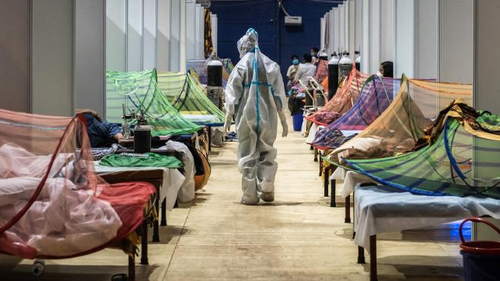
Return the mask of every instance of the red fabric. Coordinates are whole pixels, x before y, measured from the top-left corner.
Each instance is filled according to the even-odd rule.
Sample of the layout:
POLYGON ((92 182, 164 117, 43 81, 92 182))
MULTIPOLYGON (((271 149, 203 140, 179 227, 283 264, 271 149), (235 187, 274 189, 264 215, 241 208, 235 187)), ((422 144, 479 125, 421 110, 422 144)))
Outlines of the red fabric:
POLYGON ((109 202, 117 213, 121 220, 122 224, 115 238, 92 250, 81 253, 77 255, 52 257, 37 255, 37 250, 25 244, 13 243, 7 239, 4 235, 0 235, 0 252, 27 259, 44 258, 67 258, 86 255, 100 250, 117 241, 121 240, 140 226, 143 220, 143 212, 149 199, 156 191, 155 187, 149 183, 139 182, 128 182, 109 185, 102 185, 103 190, 97 198, 109 202))

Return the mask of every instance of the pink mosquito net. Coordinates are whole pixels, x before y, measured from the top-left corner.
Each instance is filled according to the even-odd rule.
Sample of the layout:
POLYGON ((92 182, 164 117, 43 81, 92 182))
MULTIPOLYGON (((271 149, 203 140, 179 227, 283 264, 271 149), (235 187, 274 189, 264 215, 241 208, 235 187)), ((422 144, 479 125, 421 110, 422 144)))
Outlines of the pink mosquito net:
POLYGON ((69 117, 58 117, 20 113, 0 109, 0 188, 0 252, 24 258, 67 258, 91 253, 121 240, 135 230, 142 223, 144 209, 155 189, 151 184, 137 182, 109 185, 95 174, 86 126, 83 116, 69 117))

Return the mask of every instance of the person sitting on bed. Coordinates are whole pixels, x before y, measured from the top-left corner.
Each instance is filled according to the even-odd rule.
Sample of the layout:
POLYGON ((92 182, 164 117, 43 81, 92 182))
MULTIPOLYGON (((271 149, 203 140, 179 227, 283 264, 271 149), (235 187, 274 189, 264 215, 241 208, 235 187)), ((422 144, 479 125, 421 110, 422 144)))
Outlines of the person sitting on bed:
POLYGON ((123 138, 120 125, 106 122, 102 120, 98 113, 90 109, 80 109, 82 110, 77 110, 77 114, 83 114, 87 125, 87 130, 92 148, 101 147, 111 147, 112 144, 117 143, 123 138))

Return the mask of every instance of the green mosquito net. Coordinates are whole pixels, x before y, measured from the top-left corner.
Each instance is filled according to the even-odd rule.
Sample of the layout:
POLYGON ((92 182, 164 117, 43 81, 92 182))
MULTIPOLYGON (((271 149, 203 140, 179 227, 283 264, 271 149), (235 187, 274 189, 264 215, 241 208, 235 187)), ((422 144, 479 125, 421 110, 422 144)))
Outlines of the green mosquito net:
POLYGON ((500 166, 497 161, 500 157, 500 116, 484 112, 477 111, 458 100, 441 112, 438 118, 425 131, 425 135, 417 142, 417 146, 411 152, 390 157, 371 159, 345 159, 346 163, 359 172, 381 183, 418 194, 437 196, 445 195, 464 196, 485 196, 500 199, 500 166))
POLYGON ((133 111, 144 114, 149 124, 153 128, 152 132, 153 136, 166 135, 192 134, 200 129, 200 126, 186 119, 172 106, 167 97, 160 89, 157 83, 157 74, 155 69, 150 71, 126 72, 107 71, 106 76, 106 119, 110 122, 121 123, 123 114, 123 106, 128 113, 133 111))
POLYGON ((158 72, 158 86, 168 99, 172 105, 184 118, 201 125, 223 125, 225 118, 225 114, 208 98, 202 85, 200 84, 195 75, 190 72, 186 74, 182 73, 178 73, 158 72))

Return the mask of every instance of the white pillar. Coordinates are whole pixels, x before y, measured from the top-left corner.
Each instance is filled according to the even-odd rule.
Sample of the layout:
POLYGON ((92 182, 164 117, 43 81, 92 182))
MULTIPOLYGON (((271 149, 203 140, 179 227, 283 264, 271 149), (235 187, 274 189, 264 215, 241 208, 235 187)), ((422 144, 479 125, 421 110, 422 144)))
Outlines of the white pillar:
POLYGON ((434 0, 420 0, 416 3, 415 26, 415 36, 416 34, 415 43, 415 71, 414 69, 415 78, 428 79, 437 79, 438 75, 438 14, 439 2, 434 0))
POLYGON ((204 51, 204 11, 203 7, 199 4, 197 4, 196 7, 196 24, 197 22, 196 31, 196 58, 199 59, 203 59, 205 58, 204 51))
POLYGON ((106 0, 106 70, 121 71, 126 71, 126 31, 127 27, 126 12, 127 9, 126 4, 126 0, 106 0))
MULTIPOLYGON (((39 114, 70 116, 74 115, 73 108, 73 13, 74 8, 73 1, 61 0, 38 0, 32 2, 32 48, 32 63, 31 68, 32 72, 31 76, 32 82, 32 112, 39 114)), ((102 40, 102 36, 92 39, 97 41, 102 40)), ((16 96, 19 93, 9 93, 16 96)))
POLYGON ((170 58, 170 70, 174 72, 180 71, 180 58, 181 52, 180 48, 181 44, 180 45, 181 37, 181 0, 171 0, 171 10, 170 25, 171 31, 170 52, 169 51, 170 58))
POLYGON ((352 59, 354 60, 355 58, 355 51, 357 50, 356 39, 356 4, 354 0, 349 0, 349 24, 348 35, 349 33, 348 39, 348 43, 349 47, 348 52, 349 50, 352 59))
POLYGON ((156 60, 157 32, 158 28, 157 21, 157 0, 143 0, 143 43, 142 53, 143 61, 142 70, 150 70, 156 68, 157 65, 156 60))
MULTIPOLYGON (((497 47, 500 46, 500 36, 498 30, 500 23, 500 3, 496 0, 474 0, 473 12, 473 62, 474 106, 476 109, 487 110, 495 114, 500 114, 500 101, 498 94, 500 91, 498 66, 500 65, 500 54, 497 47)), ((473 236, 475 240, 490 241, 498 240, 498 234, 489 227, 480 223, 473 226, 473 236)), ((498 173, 498 168, 492 168, 488 169, 483 167, 475 170, 476 175, 490 178, 496 176, 493 174, 498 173), (484 176, 483 173, 490 173, 484 176)), ((481 151, 475 151, 474 157, 479 157, 490 152, 481 151)), ((499 227, 500 227, 500 220, 487 219, 499 227)))
POLYGON ((186 3, 185 1, 181 1, 180 18, 180 71, 185 72, 186 70, 186 53, 187 51, 186 44, 187 28, 186 30, 187 24, 187 16, 186 3))
POLYGON ((362 39, 362 27, 363 29, 362 22, 362 7, 363 1, 361 0, 354 0, 355 4, 355 20, 354 18, 355 26, 355 41, 354 46, 355 50, 360 51, 361 47, 362 39))
POLYGON ((170 29, 171 11, 171 4, 170 0, 158 0, 158 17, 157 46, 156 51, 157 67, 159 71, 166 71, 170 70, 170 41, 171 33, 170 29))
POLYGON ((399 77, 403 74, 405 74, 412 79, 414 76, 414 50, 415 46, 414 40, 415 36, 414 31, 414 25, 415 21, 414 17, 415 13, 415 0, 394 0, 395 10, 395 35, 394 46, 395 50, 394 69, 394 77, 399 77))
POLYGON ((473 10, 473 5, 472 0, 440 0, 439 43, 439 80, 445 82, 472 83, 473 79, 473 10))
POLYGON ((325 27, 326 15, 322 17, 320 21, 320 49, 325 49, 325 30, 326 32, 325 27))
POLYGON ((332 53, 336 51, 335 49, 334 36, 335 28, 335 24, 334 13, 333 9, 328 12, 329 16, 329 47, 327 51, 329 55, 334 54, 332 53))
POLYGON ((218 53, 217 50, 218 36, 218 19, 216 14, 211 14, 211 20, 212 34, 211 32, 212 38, 213 50, 217 53, 218 53))
POLYGON ((74 68, 73 72, 74 90, 74 108, 90 108, 105 116, 105 65, 106 61, 105 56, 105 2, 101 0, 87 0, 85 1, 74 1, 75 8, 74 35, 74 68))
POLYGON ((500 77, 498 69, 500 65, 500 54, 497 47, 500 46, 500 34, 498 30, 500 26, 500 3, 496 0, 474 0, 475 4, 474 19, 474 42, 473 46, 474 50, 473 63, 474 67, 474 106, 478 109, 487 110, 495 114, 500 114, 500 100, 499 96, 500 90, 500 77))
POLYGON ((334 51, 338 52, 341 51, 340 48, 340 11, 339 7, 335 7, 333 12, 334 16, 334 51))
POLYGON ((128 0, 127 13, 127 22, 128 20, 127 29, 127 71, 138 71, 143 69, 143 25, 143 4, 142 0, 128 0))
POLYGON ((345 8, 344 4, 338 6, 339 8, 339 46, 341 50, 341 52, 344 52, 346 50, 345 33, 346 20, 345 17, 345 8))
POLYGON ((196 46, 195 42, 196 38, 196 24, 195 20, 196 14, 196 5, 194 0, 186 0, 186 18, 185 22, 186 30, 186 59, 188 60, 196 58, 196 46))

